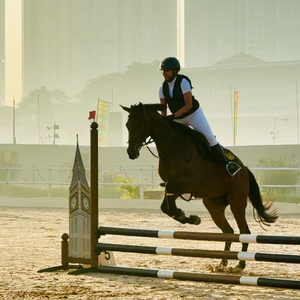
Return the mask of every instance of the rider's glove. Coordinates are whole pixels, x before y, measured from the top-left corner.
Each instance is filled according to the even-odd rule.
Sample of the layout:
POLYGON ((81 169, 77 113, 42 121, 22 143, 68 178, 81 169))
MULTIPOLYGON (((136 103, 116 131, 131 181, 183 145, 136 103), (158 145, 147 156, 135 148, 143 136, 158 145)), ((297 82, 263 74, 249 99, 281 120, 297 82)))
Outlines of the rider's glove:
POLYGON ((173 121, 175 118, 174 114, 172 114, 167 116, 166 115, 166 119, 169 121, 173 121))

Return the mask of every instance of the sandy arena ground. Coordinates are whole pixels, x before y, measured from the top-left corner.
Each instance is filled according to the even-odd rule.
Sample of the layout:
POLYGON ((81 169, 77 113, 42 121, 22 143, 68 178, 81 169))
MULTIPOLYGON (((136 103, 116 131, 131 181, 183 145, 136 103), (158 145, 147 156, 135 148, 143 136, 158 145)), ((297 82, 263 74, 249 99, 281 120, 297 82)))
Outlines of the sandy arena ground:
MULTIPOLYGON (((68 231, 68 210, 64 208, 36 208, 0 207, 1 266, 0 271, 0 299, 122 299, 147 299, 151 300, 200 299, 210 300, 215 299, 224 299, 245 300, 251 299, 260 300, 264 299, 273 300, 300 299, 300 290, 296 290, 238 285, 169 280, 165 279, 125 276, 98 273, 75 276, 68 275, 65 271, 50 273, 36 273, 40 269, 60 265, 60 238, 61 234, 68 231)), ((202 223, 198 227, 190 225, 182 225, 164 215, 157 210, 137 210, 107 209, 100 214, 99 221, 106 226, 130 227, 139 228, 212 232, 219 232, 207 213, 200 212, 202 223)), ((220 260, 212 259, 176 257, 123 253, 115 253, 118 265, 159 269, 171 269, 210 273, 210 266, 218 264, 220 260)), ((162 239, 148 239, 144 238, 111 236, 102 238, 101 241, 156 246, 184 248, 212 249, 223 250, 223 243, 217 242, 209 242, 162 239)), ((243 275, 279 278, 300 279, 300 265, 291 264, 260 262, 248 262, 243 275)), ((299 235, 300 219, 300 214, 280 215, 280 217, 275 225, 268 229, 267 234, 278 235, 299 235)), ((250 244, 249 252, 260 252, 290 254, 300 255, 300 246, 250 244)), ((252 216, 248 216, 248 220, 251 231, 257 234, 266 234, 254 220, 252 216)), ((240 251, 240 244, 234 244, 231 250, 240 251)), ((236 228, 233 218, 229 215, 230 224, 236 228)), ((230 261, 230 266, 235 266, 238 261, 230 261)))

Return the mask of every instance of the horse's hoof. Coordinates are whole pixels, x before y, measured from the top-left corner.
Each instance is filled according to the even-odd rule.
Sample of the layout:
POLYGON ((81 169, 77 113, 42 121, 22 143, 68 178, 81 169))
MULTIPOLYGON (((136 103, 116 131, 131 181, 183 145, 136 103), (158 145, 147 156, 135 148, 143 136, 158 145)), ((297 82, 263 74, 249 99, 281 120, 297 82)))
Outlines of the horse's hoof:
POLYGON ((206 264, 205 266, 208 271, 213 272, 215 271, 214 267, 210 264, 206 264))
POLYGON ((225 267, 220 265, 219 265, 215 267, 214 272, 223 273, 225 272, 225 267))
POLYGON ((197 215, 191 215, 189 218, 189 222, 190 224, 199 225, 201 222, 200 216, 199 218, 197 215))
POLYGON ((231 267, 226 267, 225 269, 224 267, 224 272, 228 274, 234 273, 234 269, 231 267))
POLYGON ((241 266, 237 266, 233 268, 231 273, 238 274, 242 273, 244 269, 245 268, 239 267, 241 266))

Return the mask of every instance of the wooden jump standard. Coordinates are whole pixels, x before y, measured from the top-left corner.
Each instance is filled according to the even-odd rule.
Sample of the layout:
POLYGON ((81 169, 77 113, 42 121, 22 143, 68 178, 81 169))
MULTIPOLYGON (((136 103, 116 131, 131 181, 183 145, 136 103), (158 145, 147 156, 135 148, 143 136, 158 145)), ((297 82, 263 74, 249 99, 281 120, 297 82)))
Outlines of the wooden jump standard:
MULTIPOLYGON (((144 251, 155 251, 156 254, 164 254, 172 252, 178 252, 178 255, 187 254, 199 254, 201 250, 203 255, 217 255, 217 251, 213 251, 209 252, 202 250, 176 249, 152 247, 125 245, 117 245, 98 243, 98 239, 101 235, 110 234, 136 236, 141 236, 167 238, 174 238, 202 240, 248 242, 258 242, 264 241, 265 243, 280 244, 282 240, 286 244, 299 244, 300 237, 281 237, 270 236, 254 235, 236 235, 184 232, 172 231, 150 230, 107 227, 98 227, 98 129, 98 124, 94 122, 91 125, 91 182, 90 180, 91 192, 91 267, 79 269, 68 273, 74 275, 91 272, 97 272, 148 277, 168 278, 172 279, 209 282, 275 287, 296 289, 300 289, 300 281, 294 280, 245 276, 229 275, 207 274, 192 272, 181 272, 170 270, 161 270, 120 267, 116 266, 98 265, 98 254, 105 253, 114 247, 114 251, 128 252, 129 250, 140 251, 139 253, 149 253, 144 251)), ((262 258, 261 253, 260 255, 248 253, 252 258, 262 258)), ((280 258, 289 260, 296 259, 296 256, 287 256, 280 258)), ((247 254, 235 253, 236 257, 247 254)))

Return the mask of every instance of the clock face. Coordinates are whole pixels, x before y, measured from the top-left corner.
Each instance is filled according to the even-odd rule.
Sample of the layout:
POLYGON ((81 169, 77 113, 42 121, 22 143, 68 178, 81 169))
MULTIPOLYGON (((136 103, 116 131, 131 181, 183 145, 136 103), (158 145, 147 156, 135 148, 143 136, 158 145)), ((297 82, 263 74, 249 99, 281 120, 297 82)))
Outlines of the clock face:
POLYGON ((86 210, 89 210, 89 201, 85 196, 83 199, 83 205, 86 210))
POLYGON ((71 202, 70 206, 71 204, 71 209, 75 209, 77 206, 77 198, 75 197, 73 197, 71 201, 71 202))

